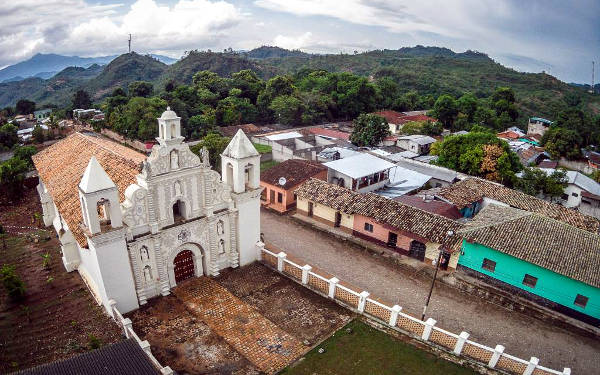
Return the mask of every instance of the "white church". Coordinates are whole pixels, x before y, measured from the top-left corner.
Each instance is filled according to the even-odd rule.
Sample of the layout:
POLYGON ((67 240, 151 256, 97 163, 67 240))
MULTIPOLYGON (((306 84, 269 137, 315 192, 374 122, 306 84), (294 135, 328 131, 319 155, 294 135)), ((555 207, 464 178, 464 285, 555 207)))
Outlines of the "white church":
POLYGON ((64 266, 68 272, 77 270, 98 302, 110 311, 109 301, 114 300, 122 313, 134 310, 152 297, 169 294, 171 289, 185 279, 204 275, 215 276, 224 268, 234 268, 257 260, 256 244, 260 239, 260 156, 245 134, 239 129, 221 156, 223 176, 211 169, 207 152, 204 148, 201 158, 191 152, 180 133, 180 118, 168 108, 158 120, 159 132, 158 142, 148 157, 124 146, 93 133, 75 133, 35 155, 34 162, 40 177, 38 189, 43 209, 44 224, 54 226, 60 241, 64 266))

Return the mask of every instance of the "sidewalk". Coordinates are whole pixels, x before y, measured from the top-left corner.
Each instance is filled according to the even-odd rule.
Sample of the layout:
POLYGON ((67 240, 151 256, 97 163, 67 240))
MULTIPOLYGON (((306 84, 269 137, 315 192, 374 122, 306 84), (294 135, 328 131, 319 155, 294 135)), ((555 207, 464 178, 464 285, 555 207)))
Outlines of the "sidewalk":
MULTIPOLYGON (((505 346, 507 353, 523 358, 538 357, 541 365, 557 369, 570 366, 574 374, 589 374, 597 372, 598 353, 600 353, 600 341, 591 337, 545 323, 528 315, 506 309, 439 283, 434 290, 427 315, 437 320, 440 327, 455 332, 467 331, 473 340, 491 347, 501 344, 505 346)), ((405 257, 399 265, 392 265, 389 261, 370 254, 351 242, 341 240, 329 234, 301 225, 288 216, 281 216, 261 210, 261 227, 266 240, 283 249, 288 254, 327 271, 389 302, 403 307, 403 311, 419 317, 429 289, 431 279, 426 265, 405 257), (402 262, 417 262, 417 269, 402 262)))

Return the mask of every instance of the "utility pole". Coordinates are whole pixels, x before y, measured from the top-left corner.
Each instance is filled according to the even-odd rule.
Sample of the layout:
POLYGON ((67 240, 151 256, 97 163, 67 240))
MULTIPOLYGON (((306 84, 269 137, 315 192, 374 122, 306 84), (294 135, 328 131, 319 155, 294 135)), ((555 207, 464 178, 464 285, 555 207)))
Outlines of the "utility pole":
MULTIPOLYGON (((431 297, 434 287, 442 257, 444 251, 443 249, 443 245, 440 245, 439 253, 437 258, 435 271, 434 274, 428 295, 426 302, 424 306, 422 316, 420 320, 425 321, 426 310, 427 310, 431 297)), ((446 233, 446 238, 449 238, 454 235, 454 231, 450 230, 446 233)))
POLYGON ((128 45, 128 52, 131 53, 131 34, 129 34, 128 45))

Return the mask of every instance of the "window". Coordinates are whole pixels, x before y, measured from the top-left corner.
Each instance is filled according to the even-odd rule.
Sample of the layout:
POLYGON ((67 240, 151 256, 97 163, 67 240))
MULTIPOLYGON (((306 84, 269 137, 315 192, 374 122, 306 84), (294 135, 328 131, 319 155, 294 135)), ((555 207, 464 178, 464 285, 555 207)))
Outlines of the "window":
POLYGON ((561 197, 562 200, 568 200, 568 195, 566 194, 562 194, 561 197))
POLYGON ((585 296, 578 294, 577 295, 574 302, 575 305, 581 307, 581 308, 585 308, 588 302, 589 298, 585 296))
POLYGON ((482 268, 487 270, 491 272, 495 272, 496 262, 486 258, 485 257, 482 264, 482 268))
POLYGON ((573 192, 571 195, 574 197, 578 197, 579 195, 578 194, 573 192))
POLYGON ((528 274, 525 274, 523 281, 523 285, 533 288, 535 287, 538 279, 528 274))
POLYGON ((282 203, 283 199, 283 196, 281 192, 278 192, 277 198, 277 202, 280 203, 282 203))
POLYGON ((369 223, 365 223, 364 226, 364 230, 368 231, 369 232, 373 232, 373 225, 369 223))

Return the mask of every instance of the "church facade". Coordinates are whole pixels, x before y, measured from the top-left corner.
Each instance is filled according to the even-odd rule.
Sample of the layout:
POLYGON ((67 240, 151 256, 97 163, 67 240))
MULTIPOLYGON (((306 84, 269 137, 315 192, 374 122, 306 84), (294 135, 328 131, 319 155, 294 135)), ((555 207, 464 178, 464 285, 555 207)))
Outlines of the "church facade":
POLYGON ((241 129, 233 138, 221 156, 223 179, 209 164, 208 152, 204 149, 199 157, 190 150, 180 133, 180 118, 168 108, 158 120, 159 132, 158 142, 148 157, 91 133, 76 133, 35 155, 34 162, 40 176, 38 191, 42 202, 44 223, 54 226, 60 239, 64 266, 69 271, 78 271, 97 300, 110 310, 109 301, 114 300, 122 313, 136 309, 150 298, 169 294, 171 289, 185 279, 204 275, 215 276, 224 268, 234 268, 257 260, 256 244, 260 238, 260 156, 241 129))

